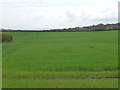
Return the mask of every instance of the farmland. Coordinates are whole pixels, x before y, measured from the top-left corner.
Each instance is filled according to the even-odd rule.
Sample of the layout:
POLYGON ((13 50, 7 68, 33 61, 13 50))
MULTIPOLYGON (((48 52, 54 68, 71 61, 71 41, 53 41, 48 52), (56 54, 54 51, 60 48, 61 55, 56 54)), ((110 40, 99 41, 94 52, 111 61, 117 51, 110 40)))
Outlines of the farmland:
POLYGON ((3 74, 3 88, 57 88, 117 88, 118 86, 118 78, 117 80, 118 74, 118 31, 99 31, 95 32, 4 32, 2 33, 11 34, 13 37, 13 42, 5 43, 3 43, 2 53, 3 74))

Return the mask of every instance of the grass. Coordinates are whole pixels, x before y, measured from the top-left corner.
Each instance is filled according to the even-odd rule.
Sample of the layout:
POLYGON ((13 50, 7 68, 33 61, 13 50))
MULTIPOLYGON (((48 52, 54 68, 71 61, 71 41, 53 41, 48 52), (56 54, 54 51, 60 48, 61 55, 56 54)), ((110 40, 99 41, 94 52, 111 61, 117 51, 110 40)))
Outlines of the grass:
POLYGON ((114 88, 118 87, 118 80, 116 79, 109 80, 105 79, 95 80, 73 80, 75 79, 67 80, 46 80, 32 79, 28 80, 30 79, 27 80, 23 79, 12 79, 14 80, 8 79, 3 80, 8 83, 4 83, 3 86, 4 87, 8 86, 6 87, 9 88, 17 88, 15 87, 24 88, 24 87, 31 88, 82 88, 80 87, 85 88, 106 88, 107 85, 107 88, 114 88))
POLYGON ((0 31, 0 89, 2 89, 2 42, 1 44, 2 40, 1 37, 2 39, 2 35, 0 31))
POLYGON ((117 35, 118 31, 103 31, 101 32, 48 32, 3 32, 9 34, 13 35, 13 39, 14 39, 12 43, 3 43, 3 87, 45 87, 54 87, 52 88, 57 87, 63 88, 67 87, 78 88, 76 87, 83 88, 88 88, 92 87, 92 88, 96 87, 100 88, 104 87, 117 87, 118 82, 117 80, 119 79, 115 79, 113 78, 118 77, 118 48, 117 44, 118 42, 117 35), (112 78, 114 79, 106 79, 106 77, 112 78), (22 84, 27 83, 24 85, 22 84))

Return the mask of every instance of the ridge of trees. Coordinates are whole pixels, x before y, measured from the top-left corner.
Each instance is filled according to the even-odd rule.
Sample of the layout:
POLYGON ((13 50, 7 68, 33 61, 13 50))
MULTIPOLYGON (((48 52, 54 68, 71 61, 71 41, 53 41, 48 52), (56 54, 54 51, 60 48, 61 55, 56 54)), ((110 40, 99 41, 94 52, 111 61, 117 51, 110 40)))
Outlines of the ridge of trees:
POLYGON ((17 32, 15 31, 20 32, 75 32, 88 31, 107 31, 116 30, 120 30, 120 23, 112 24, 103 24, 101 23, 97 25, 87 26, 81 27, 69 28, 65 29, 67 28, 62 29, 58 29, 44 30, 17 30, 5 29, 1 29, 0 31, 4 31, 2 32, 8 31, 17 32))

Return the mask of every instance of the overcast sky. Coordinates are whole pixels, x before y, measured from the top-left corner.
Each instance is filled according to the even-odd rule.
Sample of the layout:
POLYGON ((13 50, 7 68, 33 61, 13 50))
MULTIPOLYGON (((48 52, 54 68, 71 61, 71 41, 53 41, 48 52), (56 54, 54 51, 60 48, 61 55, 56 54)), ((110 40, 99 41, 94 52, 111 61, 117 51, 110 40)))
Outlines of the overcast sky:
POLYGON ((15 29, 52 29, 61 28, 78 27, 91 25, 101 23, 105 23, 103 24, 110 23, 117 23, 118 21, 118 1, 120 0, 0 0, 0 28, 15 29))

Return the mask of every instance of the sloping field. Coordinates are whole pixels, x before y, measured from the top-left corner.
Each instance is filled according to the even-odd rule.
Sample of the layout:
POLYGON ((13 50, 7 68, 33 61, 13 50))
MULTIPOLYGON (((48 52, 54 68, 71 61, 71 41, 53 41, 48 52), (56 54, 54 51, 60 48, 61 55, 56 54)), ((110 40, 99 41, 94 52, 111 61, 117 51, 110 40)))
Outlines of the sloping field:
POLYGON ((117 88, 118 86, 118 78, 117 80, 118 74, 118 44, 117 46, 118 40, 118 31, 103 31, 101 32, 5 32, 3 33, 8 33, 13 35, 13 42, 7 43, 3 43, 3 87, 8 88, 16 88, 20 87, 25 88, 36 88, 34 87, 43 88, 117 88))

